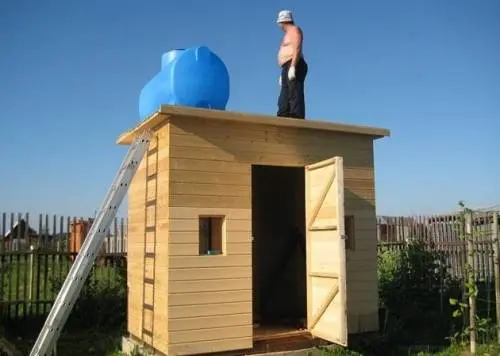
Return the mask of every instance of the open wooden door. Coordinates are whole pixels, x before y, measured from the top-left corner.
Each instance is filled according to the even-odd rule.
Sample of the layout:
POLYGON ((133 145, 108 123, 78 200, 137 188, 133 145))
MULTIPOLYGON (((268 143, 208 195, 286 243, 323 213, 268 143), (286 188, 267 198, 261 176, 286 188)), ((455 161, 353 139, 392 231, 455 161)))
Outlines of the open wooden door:
POLYGON ((312 335, 343 346, 347 346, 346 266, 344 210, 343 157, 335 157, 330 159, 306 166, 305 173, 306 194, 305 198, 306 202, 307 290, 307 322, 308 328, 312 335))

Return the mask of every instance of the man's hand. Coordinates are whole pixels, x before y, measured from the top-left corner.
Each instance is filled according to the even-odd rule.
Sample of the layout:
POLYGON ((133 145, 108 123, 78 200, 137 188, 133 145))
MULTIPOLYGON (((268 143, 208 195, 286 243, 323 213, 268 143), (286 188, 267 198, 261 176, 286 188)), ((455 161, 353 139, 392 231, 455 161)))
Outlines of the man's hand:
POLYGON ((293 81, 296 77, 295 68, 295 66, 290 66, 290 67, 288 71, 288 79, 289 81, 293 81))

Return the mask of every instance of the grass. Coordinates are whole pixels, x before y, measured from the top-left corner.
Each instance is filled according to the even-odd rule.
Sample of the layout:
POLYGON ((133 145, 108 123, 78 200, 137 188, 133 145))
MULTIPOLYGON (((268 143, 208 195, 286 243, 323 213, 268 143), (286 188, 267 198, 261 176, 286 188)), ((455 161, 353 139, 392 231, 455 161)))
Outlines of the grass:
MULTIPOLYGON (((66 333, 61 336, 57 345, 57 353, 62 356, 69 355, 75 356, 94 355, 103 356, 120 355, 119 351, 121 347, 121 338, 124 331, 103 331, 82 330, 78 331, 74 331, 70 333, 66 333)), ((19 337, 10 340, 23 355, 28 355, 36 338, 31 336, 27 338, 19 337)))
MULTIPOLYGON (((379 355, 388 356, 396 355, 407 356, 469 356, 470 354, 468 346, 453 345, 443 349, 443 350, 433 352, 418 350, 414 348, 395 350, 390 354, 382 353, 379 355)), ((318 350, 312 354, 315 356, 361 356, 372 355, 347 349, 337 348, 332 350, 318 350)), ((500 355, 500 345, 496 344, 482 344, 477 346, 477 356, 496 356, 500 355)))
MULTIPOLYGON (((436 353, 431 353, 421 352, 416 356, 462 356, 469 355, 469 347, 465 346, 452 346, 436 353)), ((478 345, 476 354, 479 356, 491 356, 500 355, 500 346, 493 344, 487 344, 483 345, 478 345)))
POLYGON ((338 347, 340 348, 328 349, 318 349, 313 352, 313 356, 363 356, 363 354, 357 352, 352 350, 342 348, 338 347))

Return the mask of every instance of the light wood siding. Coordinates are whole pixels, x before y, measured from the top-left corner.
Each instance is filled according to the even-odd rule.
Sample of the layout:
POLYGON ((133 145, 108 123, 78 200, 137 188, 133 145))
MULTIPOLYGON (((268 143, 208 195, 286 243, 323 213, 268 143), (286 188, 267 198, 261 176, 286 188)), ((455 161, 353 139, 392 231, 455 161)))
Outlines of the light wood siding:
POLYGON ((155 224, 156 233, 155 260, 154 301, 154 324, 153 347, 164 354, 168 354, 168 267, 169 255, 168 246, 169 231, 167 226, 169 215, 169 157, 170 144, 169 136, 170 124, 166 124, 157 131, 158 143, 158 156, 156 172, 157 174, 157 188, 155 224))
POLYGON ((356 249, 347 253, 349 331, 353 333, 378 329, 376 266, 376 238, 373 154, 373 140, 368 136, 289 127, 278 127, 232 122, 221 122, 195 118, 171 118, 170 143, 170 220, 169 318, 170 354, 212 352, 232 349, 250 344, 252 333, 249 322, 252 309, 251 258, 251 164, 303 166, 338 155, 344 157, 345 199, 345 215, 355 215, 356 249), (211 213, 229 215, 227 227, 227 256, 198 256, 198 214, 211 213), (203 324, 196 317, 203 318, 210 323, 203 324))
MULTIPOLYGON (((250 209, 225 208, 215 198, 211 208, 170 207, 170 237, 169 246, 170 252, 169 265, 169 320, 168 324, 169 336, 169 355, 190 354, 248 348, 252 348, 252 326, 251 313, 252 309, 251 292, 251 220, 250 209), (224 215, 226 228, 225 254, 216 256, 199 256, 198 239, 198 215, 224 215)), ((171 200, 175 195, 174 184, 172 180, 171 191, 171 200)), ((199 168, 204 169, 202 164, 199 168)))
POLYGON ((128 192, 128 213, 127 262, 128 307, 128 332, 136 338, 141 340, 142 330, 142 317, 143 299, 144 257, 145 203, 146 199, 145 195, 146 181, 146 160, 143 158, 131 183, 128 192))
POLYGON ((145 342, 159 351, 166 354, 168 350, 168 289, 167 273, 168 269, 168 228, 160 223, 168 221, 168 196, 169 192, 168 175, 168 154, 169 146, 168 123, 157 129, 148 149, 140 164, 129 189, 128 261, 128 331, 134 337, 145 342), (144 330, 151 331, 153 335, 143 334, 144 330), (153 283, 145 283, 149 279, 153 283))
POLYGON ((251 204, 251 167, 246 163, 240 163, 235 160, 217 161, 207 157, 194 161, 189 154, 184 154, 186 146, 197 150, 196 145, 185 146, 189 140, 196 139, 196 135, 186 133, 172 123, 170 161, 170 218, 169 321, 169 355, 191 354, 251 348, 253 344, 252 331, 251 204), (198 221, 199 215, 225 215, 225 240, 223 244, 224 256, 199 256, 199 248, 198 221))

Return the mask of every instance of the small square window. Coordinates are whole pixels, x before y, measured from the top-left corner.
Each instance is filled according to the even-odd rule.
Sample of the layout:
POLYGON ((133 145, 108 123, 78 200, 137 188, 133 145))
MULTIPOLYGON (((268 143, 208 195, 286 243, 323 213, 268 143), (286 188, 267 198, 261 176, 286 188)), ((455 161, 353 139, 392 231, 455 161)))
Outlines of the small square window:
POLYGON ((346 243, 346 249, 351 250, 355 250, 355 219, 354 215, 346 215, 344 219, 345 232, 346 238, 347 236, 346 243))
POLYGON ((223 244, 224 246, 225 224, 225 220, 224 216, 199 216, 199 255, 221 255, 224 253, 223 244))

